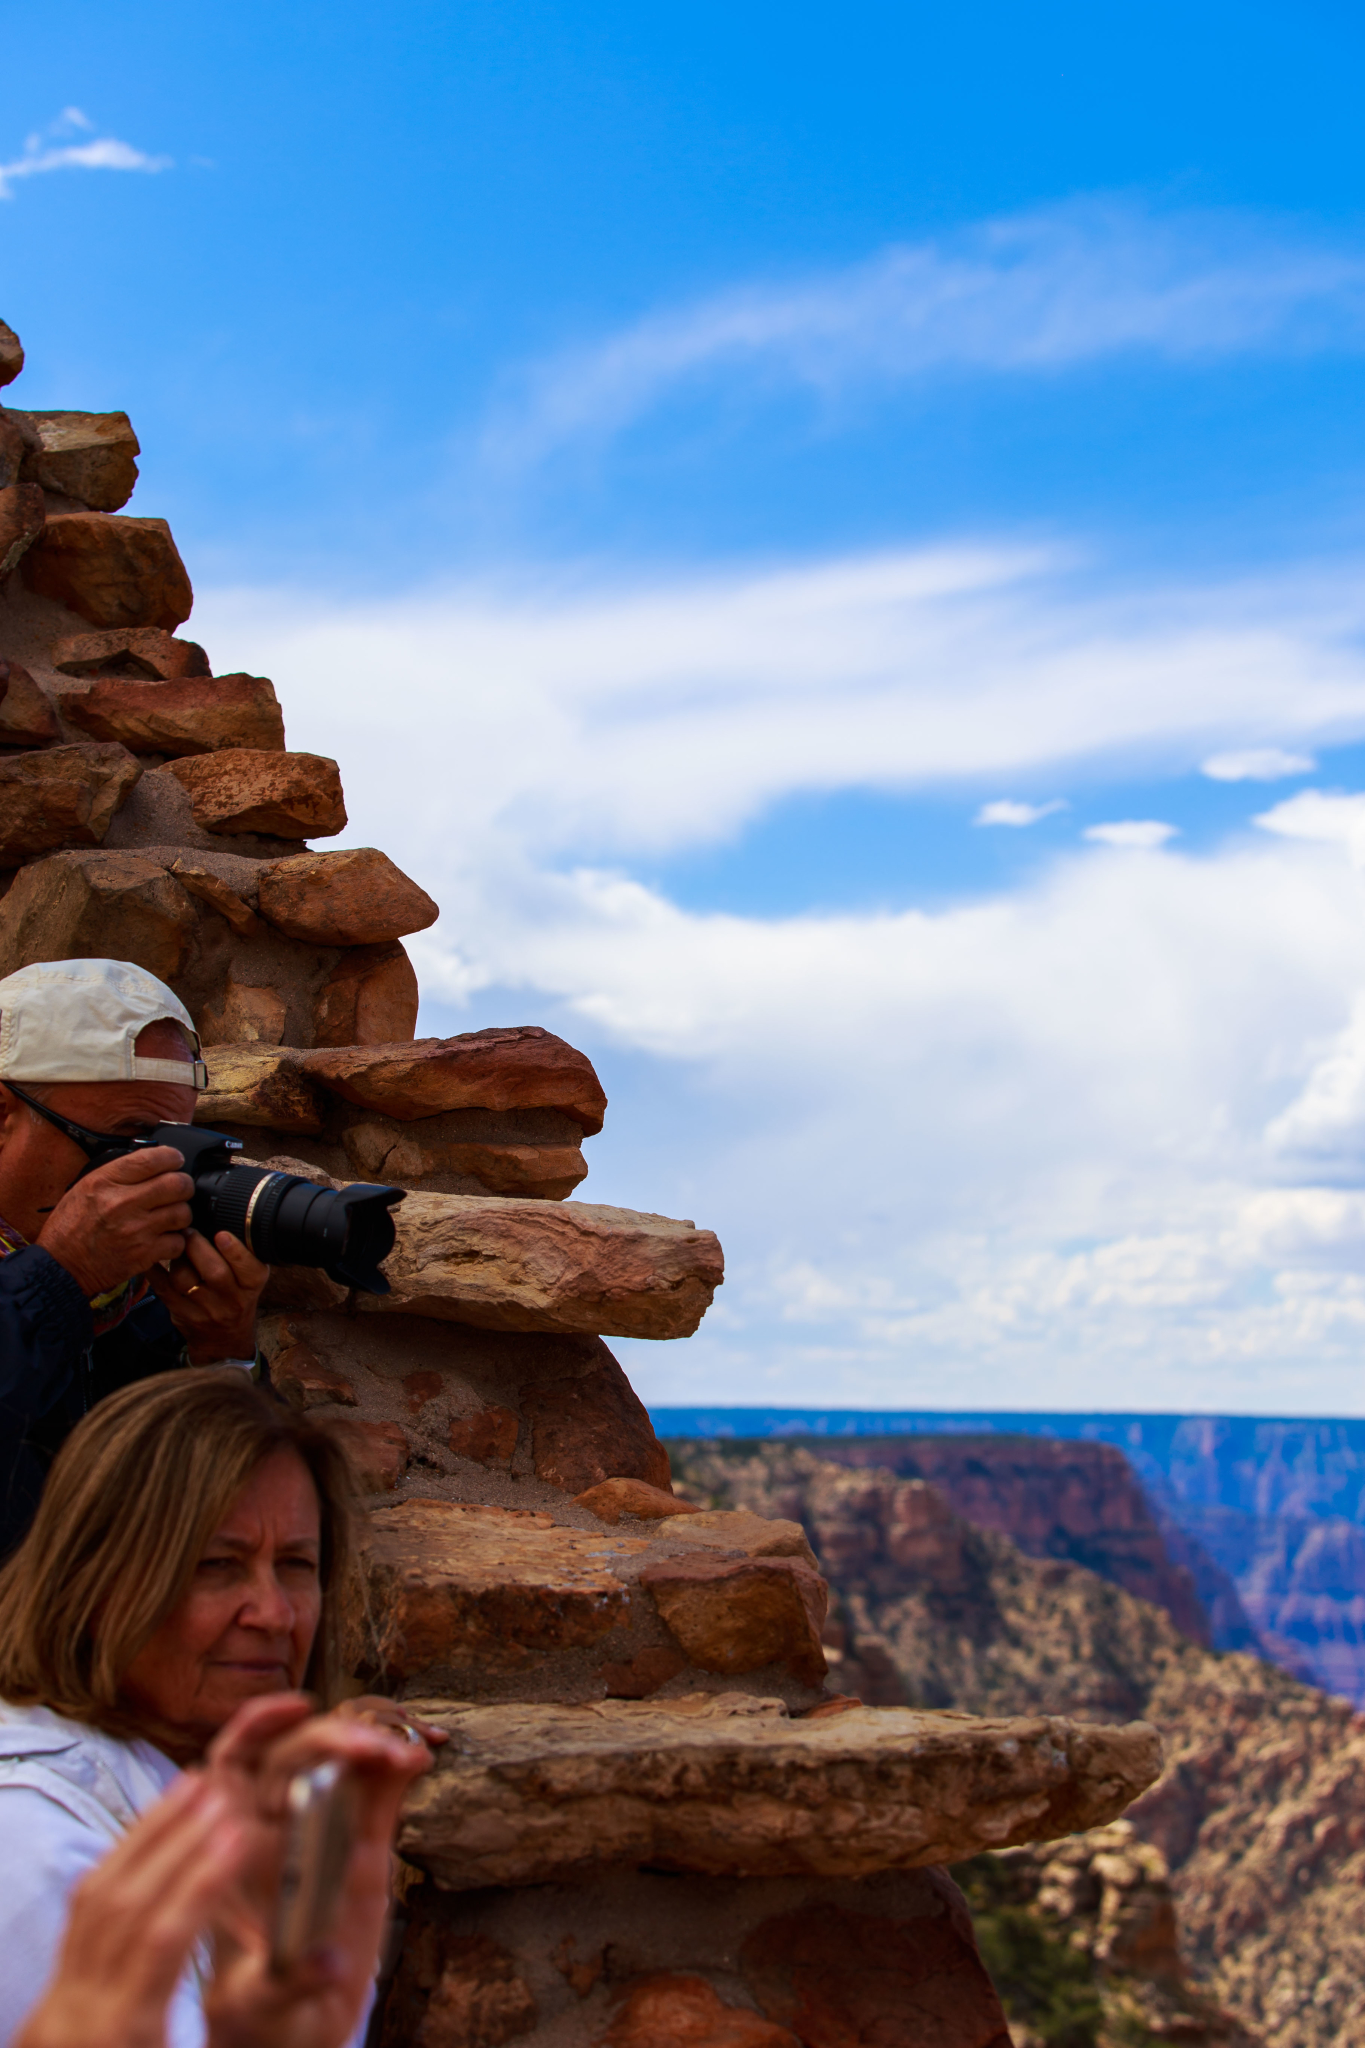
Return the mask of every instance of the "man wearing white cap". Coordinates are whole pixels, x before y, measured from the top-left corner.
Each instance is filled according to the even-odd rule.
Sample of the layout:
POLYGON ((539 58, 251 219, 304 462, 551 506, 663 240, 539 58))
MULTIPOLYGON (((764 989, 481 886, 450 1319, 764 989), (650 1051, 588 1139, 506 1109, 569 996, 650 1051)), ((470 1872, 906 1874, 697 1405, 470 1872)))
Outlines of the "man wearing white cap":
POLYGON ((140 1377, 188 1364, 253 1363, 257 1302, 270 1270, 227 1231, 210 1243, 190 1227, 192 1184, 179 1153, 167 1145, 140 1150, 91 1166, 97 1137, 129 1139, 168 1122, 189 1123, 206 1078, 191 1017, 169 987, 136 965, 107 959, 34 964, 0 980, 0 1555, 21 1538, 36 1505, 47 1464, 74 1422, 100 1397, 140 1377))

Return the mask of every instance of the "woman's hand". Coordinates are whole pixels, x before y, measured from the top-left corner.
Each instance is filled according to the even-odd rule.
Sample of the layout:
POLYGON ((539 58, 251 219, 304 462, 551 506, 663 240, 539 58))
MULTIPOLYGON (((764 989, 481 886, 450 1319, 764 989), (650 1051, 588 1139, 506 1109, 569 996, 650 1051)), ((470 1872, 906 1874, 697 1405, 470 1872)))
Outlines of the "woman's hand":
POLYGON ((13 2037, 12 2048, 164 2048, 168 2006, 194 1946, 214 1914, 225 1906, 245 1861, 250 1838, 230 1791, 198 1773, 187 1773, 131 1827, 116 1847, 76 1885, 71 1895, 65 1935, 49 1989, 13 2037))
POLYGON ((438 1746, 449 1740, 448 1731, 418 1716, 402 1703, 383 1696, 361 1695, 341 1703, 334 1711, 339 1717, 355 1719, 389 1729, 409 1740, 419 1738, 429 1746, 438 1746))
POLYGON ((408 1739, 351 1712, 299 1718, 300 1695, 255 1700, 239 1712, 210 1748, 207 1764, 210 1781, 221 1780, 240 1799, 249 1792, 251 1844, 246 1874, 234 1904, 216 1923, 215 1980, 205 2002, 209 2048, 341 2048, 360 2022, 375 1977, 390 1904, 390 1853, 403 1794, 430 1761, 425 1742, 408 1739), (347 1771, 352 1805, 353 1841, 328 1945, 284 1981, 271 1974, 271 1935, 288 1823, 286 1797, 294 1775, 326 1761, 341 1763, 347 1771))

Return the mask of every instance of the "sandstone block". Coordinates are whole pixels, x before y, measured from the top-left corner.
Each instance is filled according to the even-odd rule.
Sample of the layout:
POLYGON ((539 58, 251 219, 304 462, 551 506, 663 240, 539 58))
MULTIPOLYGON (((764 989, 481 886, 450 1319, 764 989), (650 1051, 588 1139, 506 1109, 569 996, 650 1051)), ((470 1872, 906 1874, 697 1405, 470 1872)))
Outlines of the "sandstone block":
POLYGON ((429 1369, 419 1369, 404 1375, 402 1382, 408 1408, 414 1414, 418 1414, 433 1399, 441 1395, 446 1389, 446 1378, 440 1371, 429 1369))
POLYGON ((654 1520, 698 1513, 694 1505, 677 1497, 671 1491, 634 1478, 615 1477, 601 1482, 577 1495, 577 1503, 608 1524, 617 1524, 625 1512, 640 1519, 654 1520))
POLYGON ((6 490, 19 481, 21 469, 29 450, 31 435, 21 424, 21 415, 0 409, 0 491, 6 490))
POLYGON ((166 521, 82 511, 54 514, 24 557, 23 579, 32 590, 68 607, 97 627, 140 625, 174 628, 188 617, 194 600, 190 583, 166 521))
POLYGON ((319 1096, 297 1065, 297 1056, 262 1044, 246 1042, 213 1046, 208 1063, 209 1087, 199 1098, 194 1121, 210 1126, 228 1122, 265 1127, 298 1135, 314 1135, 322 1129, 323 1117, 319 1096))
POLYGON ((410 1446, 405 1432, 397 1422, 342 1418, 328 1425, 344 1445, 353 1463, 357 1483, 364 1492, 392 1491, 408 1469, 410 1446))
MULTIPOLYGON (((164 629, 128 627, 64 637, 55 642, 51 652, 51 665, 60 673, 76 677, 101 675, 148 681, 176 681, 188 678, 209 678, 211 671, 204 649, 196 643, 174 637, 164 629)), ((222 677, 220 684, 237 679, 222 677)))
POLYGON ((658 1610, 690 1661, 702 1669, 730 1675, 783 1663, 808 1685, 820 1685, 828 1671, 820 1636, 828 1606, 828 1589, 818 1574, 800 1560, 786 1557, 733 1560, 703 1555, 693 1558, 664 1560, 647 1568, 640 1579, 653 1596, 658 1610))
POLYGON ((235 971, 231 971, 219 1003, 206 1005, 197 1019, 203 1046, 254 1043, 277 1047, 284 1039, 287 1010, 284 998, 275 987, 246 984, 236 980, 235 971))
POLYGON ((858 1708, 828 1719, 791 1721, 779 1702, 723 1693, 662 1702, 604 1701, 590 1706, 424 1703, 420 1710, 453 1736, 408 1795, 397 1850, 451 1890, 551 1882, 615 1865, 652 1865, 713 1876, 843 1876, 945 1864, 1016 1842, 1051 1839, 1117 1816, 1161 1771, 1161 1740, 1147 1723, 1110 1727, 1039 1715, 992 1719, 900 1708, 858 1708))
POLYGON ((362 849, 294 855, 271 864, 262 874, 258 892, 261 914, 288 936, 325 945, 367 945, 395 940, 433 924, 440 913, 431 899, 378 849, 362 849))
POLYGON ((601 1130, 607 1098, 588 1058, 539 1026, 486 1029, 446 1039, 428 1039, 402 1044, 365 1046, 313 1054, 313 1069, 332 1091, 359 1105, 408 1122, 458 1108, 476 1107, 494 1110, 540 1107, 556 1109, 576 1120, 587 1135, 601 1130))
POLYGON ((0 491, 0 579, 7 577, 27 553, 44 528, 46 516, 42 490, 35 485, 14 481, 0 491))
MULTIPOLYGON (((68 722, 97 738, 120 741, 134 751, 180 757, 208 757, 229 749, 224 766, 241 759, 238 750, 250 750, 250 760, 310 760, 315 757, 285 755, 282 713, 272 683, 265 678, 235 675, 219 678, 193 677, 162 682, 97 679, 88 690, 66 692, 62 707, 68 722)), ((217 825, 213 830, 277 830, 274 826, 217 825)), ((180 776, 194 795, 194 785, 183 772, 180 776)))
MULTIPOLYGON (((461 1175, 477 1180, 491 1193, 559 1201, 565 1199, 587 1175, 587 1163, 579 1146, 498 1144, 461 1138, 429 1137, 422 1123, 405 1126, 387 1118, 349 1126, 342 1136, 347 1156, 355 1172, 363 1177, 411 1184, 438 1175, 461 1175)), ((440 1127, 440 1118, 428 1120, 440 1127)))
POLYGON ((514 1412, 502 1406, 492 1405, 472 1416, 455 1418, 451 1423, 448 1438, 450 1450, 455 1454, 485 1466, 509 1468, 515 1451, 519 1429, 519 1420, 514 1412))
POLYGON ((57 722, 50 702, 23 665, 0 659, 0 678, 5 685, 0 705, 0 747, 34 748, 46 745, 57 737, 57 722))
POLYGON ((126 413, 95 414, 71 411, 29 412, 23 415, 35 431, 39 446, 29 455, 24 472, 26 479, 50 491, 76 500, 89 507, 107 512, 117 511, 131 495, 138 477, 136 458, 141 449, 126 413))
MULTIPOLYGON (((685 1222, 598 1205, 420 1193, 413 1193, 397 1214, 398 1241, 384 1268, 393 1292, 383 1300, 386 1310, 418 1314, 494 1329, 623 1335, 664 1339, 693 1334, 724 1274, 720 1247, 714 1235, 685 1222)), ((316 1072, 316 1055, 304 1055, 307 1072, 316 1072)))
POLYGON ((358 1406, 358 1398, 353 1382, 343 1374, 323 1364, 308 1345, 300 1342, 291 1346, 272 1363, 270 1370, 271 1385, 292 1408, 305 1409, 331 1404, 358 1406))
POLYGON ((19 338, 7 324, 0 320, 0 388, 10 383, 21 373, 24 363, 24 352, 19 338))
POLYGON ((604 1344, 599 1346, 601 1364, 581 1377, 544 1380, 522 1387, 521 1413, 532 1428, 533 1462, 537 1477, 576 1495, 611 1478, 639 1479, 664 1492, 672 1485, 668 1455, 655 1433, 647 1412, 620 1366, 604 1344))
POLYGON ((173 862, 169 871, 178 878, 189 893, 206 902, 223 916, 233 931, 240 937, 252 937, 265 928, 248 903, 220 877, 188 857, 180 857, 173 862))
POLYGON ((628 1699, 648 1698, 686 1669, 686 1659, 676 1647, 650 1645, 639 1650, 629 1662, 604 1664, 601 1671, 606 1697, 628 1699))
POLYGON ((197 922, 193 903, 178 881, 169 876, 159 863, 137 853, 101 851, 61 852, 22 868, 0 907, 0 974, 7 974, 28 963, 66 958, 114 957, 135 962, 173 983, 185 960, 197 922))
POLYGON ((313 1042, 318 1047, 362 1046, 410 1041, 415 1031, 419 1004, 418 982, 406 951, 397 941, 381 944, 355 947, 345 954, 320 990, 315 1015, 313 1042))
POLYGON ((113 816, 143 771, 130 753, 118 745, 78 744, 0 758, 0 865, 8 865, 65 846, 95 846, 102 842, 113 816))
POLYGON ((539 2014, 535 1998, 515 1967, 510 1953, 486 1937, 475 1935, 446 1943, 438 1976, 434 1974, 418 2037, 420 2048, 496 2048, 535 2029, 539 2014))
POLYGON ((803 2039, 749 2008, 727 2005, 703 1977, 678 1973, 658 1973, 641 1978, 620 1990, 618 2009, 603 2039, 603 2048, 806 2048, 803 2039))
POLYGON ((446 1501, 411 1499, 371 1513, 371 1542, 366 1563, 371 1610, 383 1627, 377 1654, 389 1679, 406 1681, 431 1669, 454 1670, 474 1664, 496 1671, 521 1670, 533 1657, 592 1644, 628 1618, 628 1589, 611 1567, 615 1555, 627 1556, 644 1546, 626 1539, 605 1539, 554 1526, 549 1516, 446 1501))
POLYGON ((818 1563, 801 1523, 788 1519, 765 1516, 743 1510, 707 1510, 697 1512, 668 1533, 672 1542, 683 1541, 698 1548, 722 1555, 796 1558, 815 1571, 818 1563))
POLYGON ((332 835, 343 830, 347 822, 337 762, 310 754, 240 748, 223 752, 183 757, 171 763, 169 769, 190 793, 195 823, 205 830, 221 833, 260 833, 292 838, 332 835))
POLYGON ((804 2048, 841 2048, 848 2042, 875 2041, 942 2044, 942 2048, 1011 2048, 1011 2034, 978 1952, 970 1917, 955 1887, 942 1883, 948 1910, 929 1923, 900 1921, 881 1914, 851 1911, 823 1900, 771 1918, 749 1932, 739 1952, 745 1981, 765 2012, 795 2029, 804 2048))

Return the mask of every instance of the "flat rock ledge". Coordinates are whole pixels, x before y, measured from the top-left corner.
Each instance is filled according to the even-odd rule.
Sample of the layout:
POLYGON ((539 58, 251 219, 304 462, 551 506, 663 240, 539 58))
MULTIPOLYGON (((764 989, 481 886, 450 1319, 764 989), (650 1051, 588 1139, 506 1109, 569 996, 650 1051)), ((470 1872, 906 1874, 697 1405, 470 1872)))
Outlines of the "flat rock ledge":
POLYGON ((726 1693, 655 1702, 612 1700, 585 1706, 535 1705, 458 1706, 438 1699, 420 1703, 419 1712, 450 1731, 431 1773, 413 1787, 400 1830, 398 1852, 450 1890, 545 1883, 613 1866, 642 1866, 728 1877, 854 1877, 877 1871, 949 1863, 988 1850, 1061 1836, 1115 1819, 1157 1777, 1162 1763, 1160 1738, 1148 1723, 1104 1727, 1045 1715, 986 1720, 958 1713, 858 1706, 808 1719, 790 1719, 780 1702, 726 1693))

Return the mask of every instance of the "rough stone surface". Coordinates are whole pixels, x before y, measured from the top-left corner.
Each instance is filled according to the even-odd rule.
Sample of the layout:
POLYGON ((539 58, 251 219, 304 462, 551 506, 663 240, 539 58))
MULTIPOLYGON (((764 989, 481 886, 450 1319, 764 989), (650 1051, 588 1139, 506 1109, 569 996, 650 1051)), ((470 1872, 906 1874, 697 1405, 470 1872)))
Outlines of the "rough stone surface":
POLYGON ((455 1176, 473 1178, 490 1193, 563 1201, 587 1175, 587 1164, 580 1147, 500 1144, 428 1133, 431 1125, 441 1132, 444 1120, 439 1117, 406 1126, 391 1119, 372 1119, 347 1126, 343 1136, 346 1154, 355 1172, 365 1178, 420 1185, 455 1176))
POLYGON ((820 1685, 827 1669, 820 1639, 829 1600, 824 1582, 808 1565, 792 1557, 750 1558, 739 1561, 699 1554, 696 1558, 666 1560, 648 1568, 640 1580, 652 1594, 661 1615, 691 1663, 706 1671, 734 1675, 781 1663, 807 1684, 820 1685))
POLYGON ((705 1979, 689 1974, 660 1972, 643 1977, 621 1991, 616 2013, 603 2039, 604 2048, 804 2048, 796 2035, 748 2008, 727 2005, 705 1979))
POLYGON ((168 870, 179 879, 185 889, 220 913, 238 937, 249 938, 258 935, 265 927, 245 899, 220 876, 191 858, 177 858, 168 870))
POLYGON ((522 1389, 522 1412, 531 1427, 535 1475, 575 1495, 612 1478, 638 1479, 663 1491, 672 1485, 668 1454, 656 1435, 645 1408, 613 1355, 602 1345, 596 1368, 580 1377, 547 1379, 522 1389))
POLYGON ((18 336, 6 323, 0 320, 0 388, 17 379, 24 365, 24 351, 18 336))
POLYGON ((717 1238, 685 1222, 597 1205, 418 1193, 411 1195, 398 1216, 399 1239, 384 1268, 393 1292, 385 1299, 386 1309, 472 1323, 491 1329, 539 1330, 670 1338, 693 1334, 724 1274, 717 1238))
POLYGON ((4 685, 3 697, 0 701, 0 747, 42 747, 56 739, 58 728, 52 706, 27 669, 20 664, 0 659, 0 680, 4 685))
MULTIPOLYGON (((197 643, 177 638, 162 628, 117 628, 59 638, 51 649, 51 666, 59 673, 75 677, 104 676, 131 680, 169 681, 210 677, 210 666, 204 650, 197 643)), ((219 678, 220 686, 238 678, 219 678)))
POLYGON ((631 2048, 772 2048, 798 2039, 803 2048, 1011 2048, 1006 2022, 976 1949, 961 1895, 942 1870, 920 1869, 851 1880, 699 1878, 661 1872, 611 1871, 567 1885, 451 1894, 428 1882, 410 1889, 404 1904, 410 1927, 402 1963, 383 2014, 381 2048, 407 2048, 428 2038, 423 2030, 444 1960, 464 1970, 472 1941, 481 1935, 503 1971, 524 1985, 539 2014, 526 2048, 604 2048, 614 2026, 629 2023, 631 2048), (807 1954, 796 1951, 789 1932, 827 1922, 844 1936, 844 1949, 817 1932, 807 1954))
POLYGON ((439 914, 438 906, 381 851, 366 849, 301 854, 275 863, 261 875, 258 900, 261 914, 288 936, 327 945, 367 945, 395 940, 433 924, 439 914))
POLYGON ((208 831, 227 834, 262 833, 286 837, 330 836, 344 829, 347 820, 337 762, 311 754, 238 748, 231 751, 183 757, 173 762, 170 770, 190 792, 195 822, 208 831))
MULTIPOLYGON (((449 1447, 454 1454, 480 1465, 509 1468, 514 1457, 520 1425, 517 1415, 506 1407, 492 1405, 472 1415, 453 1419, 448 1432, 449 1447)), ((410 1375, 410 1379, 425 1378, 421 1375, 410 1375)))
POLYGON ((406 1434, 400 1424, 359 1418, 345 1418, 332 1422, 331 1427, 341 1440, 353 1462, 358 1483, 364 1491, 392 1491, 408 1468, 410 1448, 406 1434))
POLYGON ((133 961, 173 983, 184 963, 195 931, 196 917, 192 901, 178 881, 169 876, 159 862, 138 854, 104 851, 58 853, 22 868, 0 907, 0 975, 32 962, 65 958, 115 957, 133 961))
POLYGON ((678 1498, 669 1490, 633 1478, 615 1477, 601 1482, 577 1495, 578 1504, 587 1508, 600 1520, 612 1525, 618 1524, 623 1514, 629 1514, 638 1519, 654 1520, 698 1513, 694 1505, 678 1498))
POLYGON ((271 1362, 270 1383, 289 1405, 299 1410, 330 1405, 357 1406, 357 1396, 353 1383, 344 1375, 324 1365, 306 1343, 296 1343, 271 1362))
MULTIPOLYGON (((159 682, 98 679, 87 690, 65 692, 62 711, 69 723, 99 739, 117 740, 136 751, 179 757, 212 756, 216 750, 250 750, 249 759, 283 760, 310 760, 315 757, 284 755, 284 721, 272 682, 245 674, 216 678, 197 677, 159 682)), ((195 805, 195 819, 213 830, 255 830, 300 837, 296 826, 215 824, 200 818, 200 798, 195 805)), ((197 787, 189 772, 176 769, 194 797, 197 787)), ((229 772, 240 756, 234 751, 223 765, 229 772)))
POLYGON ((601 1130, 607 1099, 587 1057, 540 1027, 523 1026, 392 1045, 374 1045, 315 1055, 313 1069, 334 1092, 359 1105, 408 1122, 464 1106, 498 1110, 549 1106, 573 1118, 587 1135, 601 1130))
POLYGON ((23 463, 30 451, 32 432, 21 423, 21 415, 0 409, 0 490, 5 490, 19 480, 23 463))
POLYGON ((396 941, 381 944, 354 947, 346 953, 320 990, 315 1013, 313 1044, 318 1047, 359 1046, 409 1041, 415 1032, 419 1005, 417 978, 405 949, 396 941))
POLYGON ((523 1668, 533 1656, 590 1645, 625 1621, 630 1596, 613 1566, 616 1558, 644 1548, 638 1540, 597 1538, 551 1525, 550 1516, 416 1498, 373 1514, 367 1565, 370 1608, 382 1633, 375 1652, 390 1683, 436 1668, 451 1672, 475 1664, 498 1672, 523 1668))
POLYGON ((422 1710, 452 1734, 430 1774, 413 1787, 399 1834, 398 1851, 450 1889, 549 1882, 615 1864, 662 1866, 718 1876, 846 1875, 945 1862, 1016 1842, 1048 1839, 1115 1818, 1159 1774, 1160 1739, 1145 1723, 1116 1728, 1040 1716, 990 1721, 952 1713, 858 1707, 831 1718, 792 1722, 778 1703, 725 1693, 660 1702, 604 1701, 594 1706, 459 1706, 433 1699, 422 1710))
POLYGON ((317 1092, 298 1068, 297 1058, 260 1043, 215 1044, 208 1060, 209 1087, 199 1098, 194 1121, 216 1127, 224 1123, 263 1126, 286 1133, 309 1134, 322 1129, 322 1106, 317 1092))
POLYGON ((46 517, 43 495, 39 486, 21 482, 14 482, 0 489, 0 580, 8 576, 30 549, 43 530, 46 517))
POLYGON ((90 508, 108 512, 117 511, 131 495, 137 481, 139 444, 126 413, 96 414, 72 411, 29 412, 21 415, 34 430, 39 446, 30 453, 24 467, 25 478, 49 491, 77 500, 90 508))
POLYGON ((114 814, 142 772, 132 755, 119 745, 80 744, 0 758, 0 865, 8 865, 65 846, 96 846, 101 843, 114 814))
POLYGON ((188 618, 194 601, 189 579, 165 521, 91 512, 54 513, 23 559, 23 578, 30 589, 65 606, 98 627, 141 625, 172 629, 188 618))

